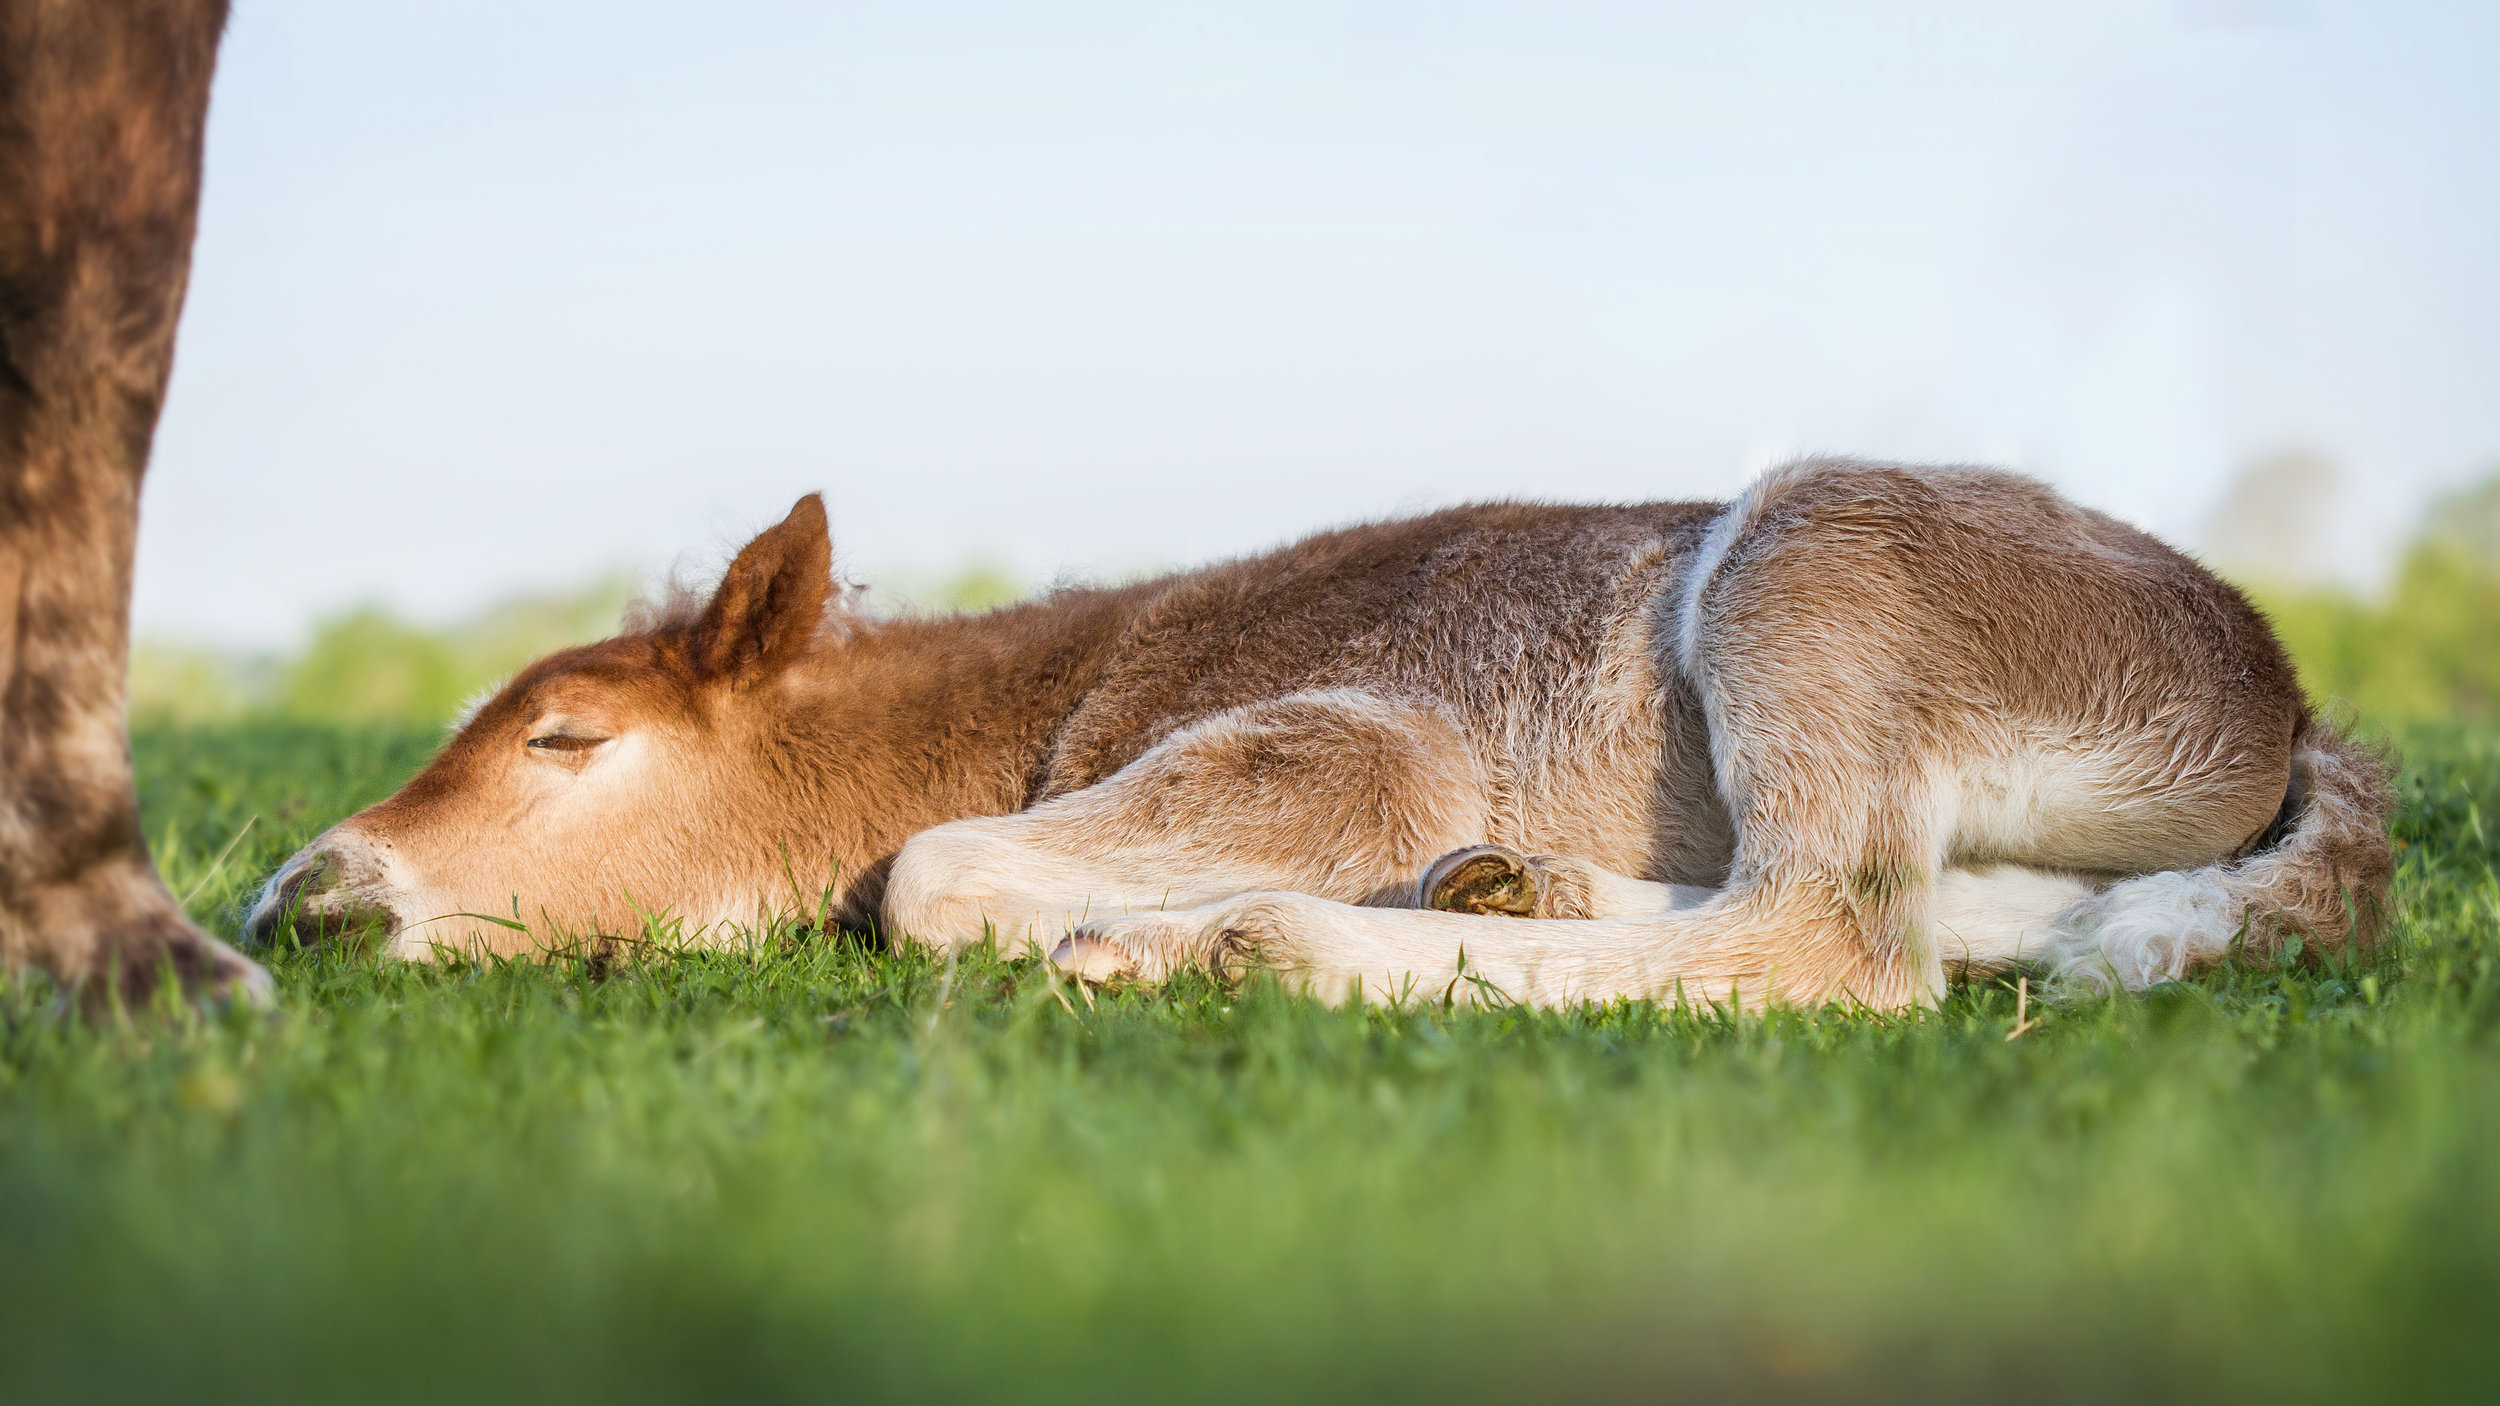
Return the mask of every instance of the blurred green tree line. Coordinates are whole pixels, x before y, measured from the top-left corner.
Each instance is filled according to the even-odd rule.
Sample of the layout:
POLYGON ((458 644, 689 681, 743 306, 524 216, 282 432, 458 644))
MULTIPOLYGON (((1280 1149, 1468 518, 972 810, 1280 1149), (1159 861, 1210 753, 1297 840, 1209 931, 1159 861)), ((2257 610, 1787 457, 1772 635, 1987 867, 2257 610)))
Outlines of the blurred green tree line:
POLYGON ((435 628, 414 624, 377 605, 362 605, 317 622, 306 645, 292 654, 241 652, 144 639, 133 647, 130 706, 134 719, 199 722, 261 713, 336 722, 447 720, 473 695, 547 652, 612 633, 628 600, 630 583, 620 575, 568 593, 524 596, 503 602, 467 620, 435 628))
POLYGON ((2295 584, 2288 573, 2236 570, 2256 602, 2272 617, 2312 696, 2324 704, 2347 703, 2369 721, 2387 725, 2452 719, 2487 720, 2500 715, 2500 472, 2436 499, 2399 557, 2392 579, 2383 590, 2365 593, 2340 585, 2295 584))
MULTIPOLYGON (((2377 592, 2321 582, 2315 536, 2332 517, 2333 467, 2314 455, 2294 453, 2259 461, 2235 482, 2206 536, 2206 554, 2273 618, 2314 698, 2327 705, 2347 704, 2380 725, 2500 715, 2500 472, 2436 500, 2401 553, 2390 583, 2377 592)), ((132 712, 142 720, 202 721, 265 713, 336 722, 449 720, 467 700, 546 652, 613 633, 631 591, 621 575, 571 593, 517 597, 465 621, 435 628, 414 624, 378 606, 362 606, 319 622, 304 648, 291 654, 235 652, 150 640, 133 649, 132 712)), ((983 610, 1024 597, 1032 586, 995 561, 975 560, 950 573, 885 573, 863 602, 871 614, 983 610)))
MULTIPOLYGON (((317 622, 305 646, 294 652, 232 650, 145 638, 133 647, 130 693, 133 720, 198 723, 265 714, 332 722, 444 722, 456 717, 466 703, 548 652, 614 634, 633 592, 630 578, 616 574, 572 592, 528 595, 502 602, 469 619, 439 626, 415 624, 378 605, 364 604, 317 622)), ((1002 564, 978 558, 949 574, 898 572, 864 593, 861 607, 875 614, 986 609, 1025 597, 1032 588, 1002 564)))

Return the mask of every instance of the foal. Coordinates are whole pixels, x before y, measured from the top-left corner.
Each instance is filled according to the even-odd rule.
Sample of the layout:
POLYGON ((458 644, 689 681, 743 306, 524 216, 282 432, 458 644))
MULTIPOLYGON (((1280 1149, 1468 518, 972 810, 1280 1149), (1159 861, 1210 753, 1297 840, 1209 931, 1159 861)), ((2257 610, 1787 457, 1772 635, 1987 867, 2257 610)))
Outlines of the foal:
POLYGON ((2271 629, 2234 589, 2154 539, 2006 473, 1813 460, 1772 472, 1732 504, 1480 505, 1324 534, 1269 554, 1117 589, 1076 589, 983 616, 870 622, 838 605, 822 506, 813 496, 743 550, 709 600, 651 614, 627 635, 541 660, 495 694, 407 789, 319 837, 272 879, 252 922, 261 935, 378 922, 399 954, 541 942, 510 924, 578 935, 628 932, 662 909, 712 933, 812 906, 819 885, 896 938, 954 950, 993 939, 1099 980, 1264 965, 1325 998, 1848 1000, 1887 1010, 1936 1000, 1950 970, 2054 969, 2071 981, 2137 987, 2295 936, 2327 946, 2373 937, 2391 868, 2384 764, 2309 711, 2271 629))

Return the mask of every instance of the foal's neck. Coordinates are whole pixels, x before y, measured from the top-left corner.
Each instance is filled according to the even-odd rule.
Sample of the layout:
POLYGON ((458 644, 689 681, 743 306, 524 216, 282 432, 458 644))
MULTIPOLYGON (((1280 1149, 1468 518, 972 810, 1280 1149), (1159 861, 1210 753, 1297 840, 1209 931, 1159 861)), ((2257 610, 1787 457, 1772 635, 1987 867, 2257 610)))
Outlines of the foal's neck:
POLYGON ((1098 679, 1123 629, 1151 593, 1145 588, 1064 590, 1044 599, 976 615, 901 619, 862 626, 807 667, 790 724, 827 766, 839 769, 859 830, 850 862, 860 870, 880 866, 914 833, 949 820, 1019 811, 1038 797, 1057 731, 1098 679))

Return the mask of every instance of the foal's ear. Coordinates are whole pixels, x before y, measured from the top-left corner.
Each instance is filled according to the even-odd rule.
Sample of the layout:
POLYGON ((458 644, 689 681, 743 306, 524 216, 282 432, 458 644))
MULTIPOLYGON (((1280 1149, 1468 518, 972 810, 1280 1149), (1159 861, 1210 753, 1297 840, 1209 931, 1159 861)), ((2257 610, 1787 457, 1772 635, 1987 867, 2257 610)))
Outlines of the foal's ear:
POLYGON ((822 621, 831 590, 831 555, 827 519, 820 494, 803 496, 782 522, 756 536, 735 558, 712 598, 690 631, 688 642, 697 674, 706 678, 769 674, 784 668, 806 649, 822 621))

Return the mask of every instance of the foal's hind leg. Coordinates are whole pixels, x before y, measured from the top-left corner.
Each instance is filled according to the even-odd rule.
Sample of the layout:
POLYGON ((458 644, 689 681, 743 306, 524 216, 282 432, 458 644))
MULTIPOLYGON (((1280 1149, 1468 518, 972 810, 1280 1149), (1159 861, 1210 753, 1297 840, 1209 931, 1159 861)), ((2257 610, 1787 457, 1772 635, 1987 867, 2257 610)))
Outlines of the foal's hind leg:
POLYGON ((891 931, 954 951, 994 936, 1002 950, 1050 949, 1077 924, 1094 917, 1191 908, 1250 891, 1288 889, 1350 903, 1411 903, 1414 876, 1435 856, 1486 832, 1485 783, 1476 759, 1453 723, 1431 709, 1339 689, 1293 696, 1223 712, 1180 730, 1101 783, 1010 815, 952 822, 914 836, 896 859, 882 904, 891 931))
POLYGON ((1884 1009, 1931 1002, 1943 993, 1943 967, 1929 927, 1958 796, 1954 734, 1938 730, 1932 682, 1961 662, 1919 601, 1916 555, 1900 550, 1887 525, 1901 511, 1846 475, 1826 481, 1804 473, 1774 476, 1729 510, 1691 574, 1677 654, 1707 716, 1713 769, 1738 835, 1728 884, 1702 904, 1641 915, 1568 922, 1449 913, 1363 911, 1284 894, 1249 895, 1189 914, 1089 922, 1064 953, 1069 965, 1090 975, 1128 973, 1150 978, 1181 963, 1269 964, 1322 995, 1492 988, 1513 999, 1544 1003, 1627 997, 1857 1002, 1884 1009), (1811 510, 1777 500, 1802 492, 1821 499, 1811 510))
MULTIPOLYGON (((1418 908, 1442 912, 1520 918, 1595 920, 1665 915, 1698 907, 1713 896, 1712 889, 1632 879, 1568 856, 1528 855, 1489 843, 1454 851, 1429 866, 1418 886, 1418 908)), ((1975 869, 1949 868, 1939 876, 1930 922, 1933 943, 1946 969, 1966 975, 1986 975, 2058 960, 2057 937, 2060 920, 2099 891, 2092 882, 2071 874, 2000 863, 1975 869)))
POLYGON ((1806 725, 1765 730, 1733 716, 1725 734, 1738 756, 1721 764, 1739 815, 1739 845, 1731 882, 1698 904, 1683 905, 1669 885, 1646 886, 1667 900, 1645 914, 1572 920, 1353 907, 1294 892, 1251 893, 1184 911, 1095 917, 1052 953, 1062 965, 1089 978, 1159 979, 1182 966, 1199 965, 1230 973, 1261 965, 1325 999, 1496 999, 1548 1005, 1630 998, 1817 1004, 1840 999, 1886 1010, 1935 1000, 1943 991, 1943 964, 1928 930, 1941 875, 1938 818, 1949 798, 1914 751, 1905 764, 1846 734, 1862 720, 1830 716, 1791 718, 1806 725))

